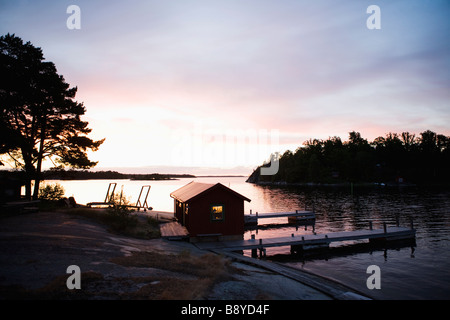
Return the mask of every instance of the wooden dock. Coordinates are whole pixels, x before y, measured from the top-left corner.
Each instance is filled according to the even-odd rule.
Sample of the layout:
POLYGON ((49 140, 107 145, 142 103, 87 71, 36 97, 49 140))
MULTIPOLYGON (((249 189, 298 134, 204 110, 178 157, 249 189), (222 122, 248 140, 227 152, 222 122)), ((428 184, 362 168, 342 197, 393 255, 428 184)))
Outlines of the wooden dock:
POLYGON ((165 239, 172 240, 181 240, 186 238, 190 235, 189 234, 188 230, 178 222, 170 222, 166 223, 160 224, 160 227, 161 237, 165 239))
POLYGON ((289 222, 294 222, 299 221, 310 220, 315 219, 315 211, 299 210, 294 211, 296 212, 288 212, 266 213, 260 213, 256 212, 256 214, 244 215, 244 225, 256 225, 259 219, 261 219, 287 217, 289 222))
POLYGON ((411 239, 415 237, 415 230, 410 228, 398 227, 387 227, 382 229, 375 229, 335 232, 320 234, 313 234, 297 236, 293 235, 286 237, 282 237, 259 239, 252 239, 232 241, 201 243, 196 244, 200 249, 209 250, 237 251, 248 250, 255 250, 259 249, 261 254, 266 248, 271 247, 290 246, 293 250, 297 251, 320 247, 326 247, 333 242, 339 242, 353 240, 386 241, 405 239, 411 239))

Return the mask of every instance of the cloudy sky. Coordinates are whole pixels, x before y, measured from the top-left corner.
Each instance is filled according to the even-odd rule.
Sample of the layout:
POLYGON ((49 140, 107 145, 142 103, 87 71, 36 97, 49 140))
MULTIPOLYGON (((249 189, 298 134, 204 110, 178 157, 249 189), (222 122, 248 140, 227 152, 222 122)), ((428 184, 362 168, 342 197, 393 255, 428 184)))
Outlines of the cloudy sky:
POLYGON ((450 2, 446 0, 340 0, 221 0, 85 1, 81 0, 35 1, 0 1, 0 34, 13 33, 43 50, 46 59, 53 62, 69 84, 78 87, 77 101, 84 102, 87 112, 84 119, 89 121, 93 139, 107 138, 99 151, 91 155, 92 160, 99 161, 98 168, 159 168, 161 172, 181 167, 211 167, 217 172, 247 172, 269 158, 270 153, 296 149, 307 139, 339 136, 346 141, 349 131, 358 131, 370 141, 389 132, 409 132, 418 134, 428 129, 450 136, 450 2), (380 9, 381 29, 369 29, 367 8, 375 3, 380 9), (80 29, 69 29, 66 21, 74 17, 66 10, 72 4, 80 8, 80 29))

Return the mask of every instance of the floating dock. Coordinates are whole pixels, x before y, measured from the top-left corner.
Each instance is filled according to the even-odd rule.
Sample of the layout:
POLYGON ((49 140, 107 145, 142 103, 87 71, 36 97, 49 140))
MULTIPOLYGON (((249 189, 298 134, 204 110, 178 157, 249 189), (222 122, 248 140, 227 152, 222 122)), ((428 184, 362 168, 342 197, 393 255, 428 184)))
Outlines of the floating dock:
POLYGON ((291 246, 291 251, 297 251, 306 250, 314 248, 328 247, 330 243, 354 240, 385 241, 411 239, 415 238, 415 229, 402 227, 385 227, 382 229, 375 229, 335 232, 320 234, 298 235, 296 236, 293 234, 287 237, 282 237, 259 239, 252 239, 231 241, 200 243, 195 244, 201 249, 208 250, 237 251, 250 250, 260 250, 260 254, 265 251, 265 248, 272 247, 291 246))
POLYGON ((256 212, 256 214, 244 215, 244 224, 248 226, 249 225, 258 225, 258 219, 288 217, 288 222, 292 223, 315 219, 315 211, 297 210, 294 212, 288 212, 266 213, 260 213, 256 212))

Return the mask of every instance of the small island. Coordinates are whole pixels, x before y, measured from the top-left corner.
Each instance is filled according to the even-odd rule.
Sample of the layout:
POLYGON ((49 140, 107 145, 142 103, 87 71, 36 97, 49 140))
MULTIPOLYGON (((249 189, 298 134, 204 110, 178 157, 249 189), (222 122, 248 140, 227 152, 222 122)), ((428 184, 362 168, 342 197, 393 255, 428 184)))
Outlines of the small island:
POLYGON ((293 152, 288 150, 277 159, 279 169, 275 175, 260 175, 260 167, 269 167, 271 163, 265 163, 257 168, 250 176, 246 182, 264 185, 335 185, 362 184, 397 185, 423 185, 448 186, 450 179, 450 137, 427 130, 417 135, 408 132, 398 133, 388 133, 385 137, 379 136, 371 142, 363 138, 359 132, 351 131, 347 141, 342 141, 340 137, 331 137, 325 140, 319 139, 311 139, 305 142, 293 152))

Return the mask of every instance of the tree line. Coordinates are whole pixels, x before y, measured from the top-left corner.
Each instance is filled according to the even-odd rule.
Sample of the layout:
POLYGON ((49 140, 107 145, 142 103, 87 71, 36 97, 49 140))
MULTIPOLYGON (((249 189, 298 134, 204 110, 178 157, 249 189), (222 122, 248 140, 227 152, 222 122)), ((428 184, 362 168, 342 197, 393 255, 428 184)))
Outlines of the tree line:
POLYGON ((279 157, 279 171, 274 175, 259 175, 260 168, 270 164, 264 164, 256 169, 249 178, 247 182, 260 183, 320 183, 329 184, 349 182, 360 183, 372 182, 385 183, 440 184, 447 184, 450 180, 450 137, 442 134, 437 134, 429 129, 417 135, 408 132, 396 133, 391 132, 370 142, 362 137, 359 132, 351 131, 347 141, 342 141, 340 137, 331 137, 325 140, 319 139, 310 139, 305 142, 293 152, 289 150, 279 157))

